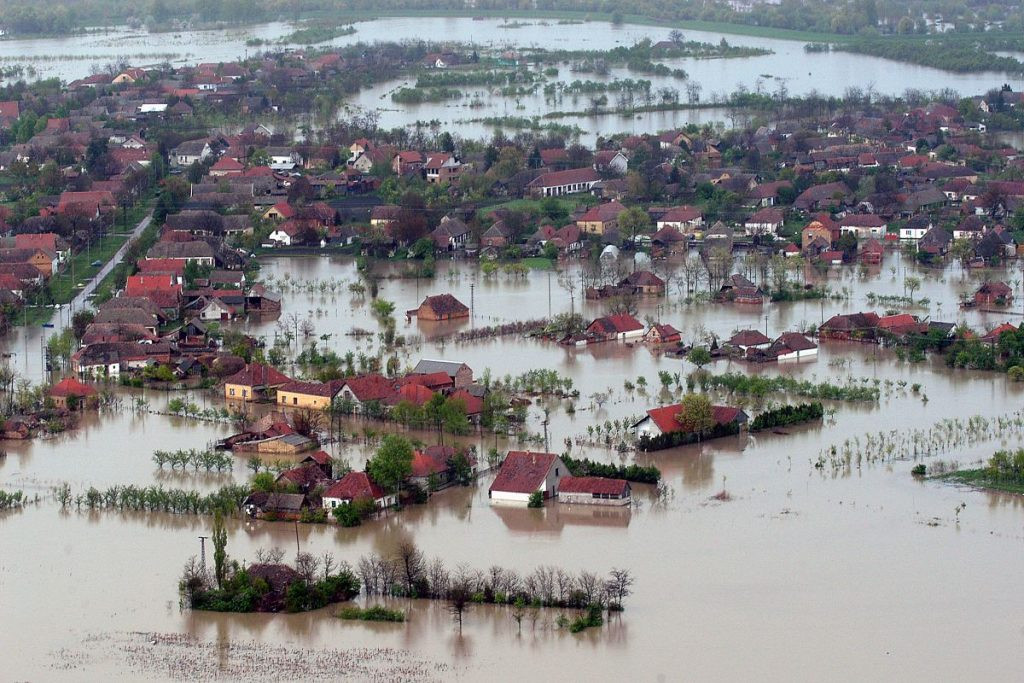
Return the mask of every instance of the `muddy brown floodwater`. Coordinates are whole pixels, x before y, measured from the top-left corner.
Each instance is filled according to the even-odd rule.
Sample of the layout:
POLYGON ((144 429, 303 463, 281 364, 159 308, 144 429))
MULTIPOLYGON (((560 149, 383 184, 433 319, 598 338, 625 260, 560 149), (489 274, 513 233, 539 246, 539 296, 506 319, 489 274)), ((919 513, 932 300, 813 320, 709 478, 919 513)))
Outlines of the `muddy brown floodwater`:
MULTIPOLYGON (((631 568, 636 591, 605 627, 575 635, 554 627, 555 610, 524 620, 521 633, 505 608, 471 607, 460 637, 443 605, 414 601, 389 601, 411 615, 405 624, 369 624, 336 620, 333 607, 303 615, 232 615, 180 610, 176 584, 183 564, 210 529, 206 517, 60 510, 48 490, 65 480, 76 490, 131 482, 208 490, 246 476, 244 457, 229 475, 160 474, 149 458, 155 448, 199 448, 230 432, 231 427, 129 410, 131 393, 123 392, 123 407, 86 418, 77 433, 26 443, 8 443, 0 465, 0 487, 40 495, 40 503, 0 515, 0 640, 5 655, 0 680, 164 680, 173 678, 412 680, 550 679, 973 680, 1017 678, 1024 635, 1024 597, 1018 588, 1024 537, 1023 499, 913 479, 910 460, 817 470, 812 463, 826 446, 881 430, 923 428, 946 418, 1001 415, 1021 408, 1022 389, 1002 375, 948 370, 940 360, 902 364, 891 352, 863 345, 826 344, 817 361, 797 366, 728 369, 841 381, 846 375, 894 382, 877 404, 831 403, 836 413, 822 424, 781 434, 745 435, 638 457, 663 469, 664 491, 637 485, 637 506, 613 512, 553 504, 542 510, 490 507, 487 474, 474 487, 449 489, 419 505, 353 529, 298 525, 300 548, 355 562, 365 553, 390 551, 410 538, 429 556, 484 569, 494 563, 526 572, 541 564, 603 573, 615 566, 631 568), (725 489, 731 500, 712 498, 725 489)), ((453 327, 429 329, 399 318, 399 332, 424 339, 401 359, 412 365, 420 356, 458 359, 498 376, 546 366, 572 378, 582 395, 572 416, 559 406, 551 414, 551 447, 562 451, 565 438, 585 435, 587 425, 637 415, 659 403, 657 371, 688 372, 691 367, 642 348, 607 344, 576 351, 513 337, 462 344, 436 342, 453 327), (646 393, 624 391, 623 381, 642 375, 650 382, 646 393), (613 397, 599 410, 587 397, 611 389, 613 397)), ((893 254, 873 279, 830 273, 832 289, 850 288, 850 299, 749 308, 681 304, 674 290, 659 314, 691 338, 700 327, 727 337, 736 327, 763 327, 766 312, 770 335, 841 311, 870 310, 866 292, 902 294, 903 267, 893 254)), ((403 312, 428 293, 452 292, 468 303, 473 283, 474 320, 463 327, 548 315, 547 274, 535 271, 524 281, 475 278, 472 266, 443 263, 435 281, 383 280, 381 294, 403 312)), ((307 293, 291 287, 284 308, 313 318, 332 349, 368 351, 370 344, 344 335, 353 326, 377 329, 366 303, 344 294, 307 293)), ((933 319, 964 320, 982 329, 1017 316, 957 311, 956 300, 980 278, 951 271, 927 274, 923 292, 933 319)), ((235 519, 229 522, 228 554, 250 561, 260 548, 297 546, 292 524, 235 519)), ((263 273, 295 280, 356 279, 351 260, 312 257, 267 260, 263 273)), ((968 464, 1020 439, 1009 437, 927 456, 968 464)), ((360 467, 369 448, 352 440, 332 445, 335 454, 360 467)), ((574 454, 618 462, 620 455, 604 447, 574 446, 574 454)), ((573 306, 552 275, 552 313, 573 306)), ((274 321, 239 326, 272 339, 274 321)), ((145 392, 151 409, 164 409, 168 394, 145 392)), ((484 451, 496 442, 491 433, 466 438, 484 451)), ((540 432, 540 410, 531 410, 530 432, 540 432)), ((583 314, 593 317, 601 308, 588 303, 583 314)), ((652 302, 641 313, 659 316, 652 302)))

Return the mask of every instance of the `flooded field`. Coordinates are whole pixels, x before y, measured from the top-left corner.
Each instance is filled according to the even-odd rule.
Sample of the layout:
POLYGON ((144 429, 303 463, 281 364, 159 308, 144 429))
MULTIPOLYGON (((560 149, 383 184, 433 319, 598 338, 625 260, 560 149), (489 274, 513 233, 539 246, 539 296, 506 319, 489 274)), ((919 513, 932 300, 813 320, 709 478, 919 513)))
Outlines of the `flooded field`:
MULTIPOLYGON (((523 672, 509 662, 528 662, 546 677, 657 680, 747 678, 767 679, 912 680, 1014 678, 1024 629, 1024 600, 1015 584, 1024 537, 1023 499, 913 479, 910 459, 816 468, 813 463, 827 447, 890 429, 924 429, 944 419, 1002 415, 1020 409, 1024 388, 999 374, 948 370, 939 358, 912 365, 875 346, 827 343, 814 363, 750 368, 733 362, 727 369, 839 380, 848 376, 881 381, 879 403, 834 402, 823 424, 779 434, 744 435, 636 457, 663 470, 663 487, 634 486, 637 506, 611 511, 553 503, 543 510, 491 507, 486 494, 492 475, 354 529, 236 519, 228 521, 230 556, 251 561, 260 548, 329 552, 353 564, 366 553, 391 554, 400 542, 413 539, 427 555, 485 570, 494 563, 527 572, 542 564, 603 574, 616 565, 632 569, 637 585, 624 610, 605 627, 575 635, 554 626, 557 610, 540 610, 524 619, 521 634, 507 607, 473 606, 460 636, 443 604, 400 600, 387 602, 410 613, 405 624, 370 624, 336 620, 333 607, 301 615, 228 615, 181 611, 175 586, 183 564, 209 532, 209 518, 60 509, 48 490, 64 480, 76 490, 130 483, 207 490, 247 477, 243 456, 227 475, 161 472, 150 459, 154 448, 201 448, 231 432, 232 427, 132 410, 133 396, 162 411, 169 394, 123 392, 121 408, 86 418, 77 433, 20 444, 7 443, 0 464, 0 488, 40 495, 40 502, 0 516, 0 642, 11 653, 2 677, 17 680, 241 678, 392 680, 522 680, 523 672), (899 382, 921 384, 917 394, 899 382)), ((548 314, 548 274, 533 270, 526 279, 484 278, 472 264, 440 262, 435 280, 383 279, 380 296, 396 302, 400 333, 416 341, 401 361, 447 357, 498 377, 544 366, 571 378, 581 394, 573 415, 557 405, 551 414, 550 447, 559 452, 566 437, 583 438, 589 423, 626 419, 660 403, 657 370, 687 373, 693 367, 642 348, 609 343, 578 350, 512 337, 456 345, 442 339, 455 330, 548 314), (431 328, 399 316, 427 295, 446 291, 473 305, 473 318, 462 325, 431 328), (646 376, 647 391, 625 391, 623 381, 646 376), (600 409, 589 396, 610 389, 612 396, 600 409)), ((874 309, 866 294, 901 294, 904 269, 897 254, 888 254, 882 270, 864 281, 854 271, 833 269, 826 277, 833 292, 848 288, 850 298, 751 308, 717 305, 649 302, 640 311, 682 329, 687 340, 703 330, 727 337, 735 328, 768 326, 770 336, 840 312, 874 309)), ((265 259, 263 276, 285 286, 284 311, 311 317, 336 351, 370 350, 370 343, 345 336, 353 327, 377 329, 366 302, 339 288, 339 294, 308 292, 296 282, 357 278, 350 258, 307 257, 265 259)), ((976 286, 980 274, 918 272, 926 281, 918 295, 931 301, 917 313, 987 329, 1012 315, 958 311, 957 300, 976 286)), ((1012 435, 926 456, 968 464, 1020 440, 1012 435)), ((572 299, 551 274, 551 314, 576 309, 593 318, 602 307, 572 299)), ((360 468, 372 448, 351 437, 327 449, 360 468)), ((624 457, 609 448, 573 444, 573 454, 611 462, 624 457)), ((518 446, 486 432, 465 438, 481 450, 518 446)), ((241 329, 273 340, 275 321, 241 324, 241 329)), ((39 340, 12 337, 9 349, 32 348, 39 340)), ((533 408, 528 431, 540 433, 541 411, 533 408)), ((221 405, 213 394, 194 398, 221 405)))
MULTIPOLYGON (((898 95, 909 89, 933 90, 947 87, 969 96, 1008 82, 1017 91, 1024 83, 1019 76, 998 73, 959 74, 846 52, 805 53, 802 42, 685 30, 686 39, 717 44, 724 37, 731 45, 770 49, 772 54, 741 59, 695 59, 696 58, 658 60, 675 69, 685 69, 691 80, 702 86, 702 101, 709 102, 714 94, 727 95, 742 86, 752 91, 778 92, 782 88, 792 96, 814 92, 840 97, 852 83, 880 94, 898 95)), ((92 69, 124 56, 137 66, 170 62, 173 66, 203 62, 234 61, 273 47, 273 44, 294 29, 287 21, 268 23, 244 28, 148 34, 143 30, 114 27, 100 32, 58 39, 0 39, 0 62, 35 67, 38 77, 57 77, 68 81, 89 75, 92 69), (253 46, 253 41, 262 41, 271 47, 253 46)), ((355 24, 357 32, 322 43, 314 47, 349 45, 359 43, 445 39, 492 49, 539 47, 547 49, 603 49, 630 45, 644 39, 666 40, 669 31, 659 27, 588 22, 582 25, 558 26, 555 22, 521 21, 521 28, 511 28, 502 19, 380 17, 355 24)), ((456 129, 465 137, 487 137, 494 127, 470 120, 502 116, 535 117, 553 110, 585 111, 587 101, 583 96, 575 104, 569 97, 556 105, 546 102, 542 93, 511 100, 483 89, 468 89, 463 98, 453 102, 395 105, 388 94, 404 82, 399 80, 381 83, 360 93, 346 104, 352 110, 380 110, 380 123, 385 129, 435 121, 446 128, 456 129)), ((716 109, 648 113, 626 117, 618 115, 575 117, 555 120, 559 123, 578 126, 584 133, 581 139, 589 145, 599 133, 643 132, 679 127, 688 123, 723 122, 733 124, 727 112, 716 109)), ((651 77, 616 69, 608 77, 651 79, 654 87, 673 87, 682 90, 685 83, 670 77, 651 77)), ((562 68, 558 80, 593 79, 593 75, 570 75, 568 68, 562 68)))

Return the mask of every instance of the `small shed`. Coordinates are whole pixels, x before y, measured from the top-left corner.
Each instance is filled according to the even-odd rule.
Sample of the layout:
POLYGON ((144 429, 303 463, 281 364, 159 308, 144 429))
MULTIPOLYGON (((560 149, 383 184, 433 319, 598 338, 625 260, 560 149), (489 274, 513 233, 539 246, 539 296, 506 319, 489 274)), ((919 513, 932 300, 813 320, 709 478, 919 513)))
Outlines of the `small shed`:
POLYGON ((571 504, 615 506, 622 506, 629 505, 631 501, 631 487, 628 480, 598 477, 580 477, 568 476, 561 479, 559 491, 559 502, 571 504))

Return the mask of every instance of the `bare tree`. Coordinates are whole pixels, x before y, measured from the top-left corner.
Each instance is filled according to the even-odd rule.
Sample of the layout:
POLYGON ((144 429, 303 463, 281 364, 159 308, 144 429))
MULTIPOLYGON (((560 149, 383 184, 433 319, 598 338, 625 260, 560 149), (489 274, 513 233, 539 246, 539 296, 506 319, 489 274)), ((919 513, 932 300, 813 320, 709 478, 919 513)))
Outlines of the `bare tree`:
POLYGON ((296 557, 295 567, 297 572, 305 583, 310 584, 314 583, 320 563, 318 558, 310 553, 306 552, 301 552, 296 557))
POLYGON ((587 571, 582 571, 579 576, 576 583, 577 587, 581 594, 585 605, 594 604, 599 597, 599 592, 601 584, 600 578, 594 573, 587 571))
POLYGON ((472 592, 472 581, 465 566, 460 565, 450 584, 448 592, 448 608, 459 628, 461 634, 464 614, 471 604, 472 592))
POLYGON ((447 594, 450 583, 450 576, 448 571, 443 562, 440 558, 434 558, 430 563, 427 572, 432 597, 439 598, 447 594))
POLYGON ((331 552, 327 551, 320 557, 320 563, 323 569, 324 579, 328 579, 331 575, 337 563, 336 559, 331 552))
POLYGON ((271 549, 258 549, 256 553, 257 562, 264 564, 279 564, 282 562, 286 552, 280 548, 276 547, 271 549))
POLYGON ((631 590, 634 580, 629 570, 620 568, 613 568, 609 574, 609 578, 606 583, 609 596, 609 607, 615 606, 616 608, 621 609, 625 598, 631 594, 631 590))
POLYGON ((415 543, 406 539, 399 544, 397 562, 405 595, 411 597, 416 597, 418 586, 422 586, 425 580, 426 561, 422 552, 416 547, 415 543))

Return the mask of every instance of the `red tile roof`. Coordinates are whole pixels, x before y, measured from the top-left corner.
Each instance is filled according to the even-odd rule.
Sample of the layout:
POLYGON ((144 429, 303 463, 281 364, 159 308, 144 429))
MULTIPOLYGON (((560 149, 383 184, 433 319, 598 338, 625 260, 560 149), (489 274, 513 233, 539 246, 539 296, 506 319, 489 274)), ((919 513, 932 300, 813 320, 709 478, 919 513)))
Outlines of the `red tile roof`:
POLYGON ((262 386, 279 386, 291 382, 290 378, 271 366, 259 363, 250 363, 240 371, 226 379, 224 383, 251 387, 262 386))
POLYGON ((379 374, 372 374, 348 379, 344 384, 357 400, 361 402, 372 401, 385 401, 393 399, 396 395, 391 381, 379 374))
POLYGON ((369 499, 376 500, 382 498, 387 494, 378 485, 371 480, 366 472, 350 472, 341 479, 329 486, 322 494, 322 498, 335 498, 347 501, 353 501, 359 499, 369 499))
POLYGON ((626 480, 591 476, 579 477, 567 476, 560 481, 558 490, 562 493, 581 493, 600 494, 620 497, 625 495, 630 485, 626 480))
POLYGON ((681 223, 690 222, 702 216, 701 210, 691 206, 679 206, 671 209, 661 216, 658 222, 669 223, 681 223))
POLYGON ((539 490, 558 457, 556 454, 518 451, 510 451, 503 462, 496 478, 490 487, 489 491, 496 491, 516 493, 530 493, 539 490))
POLYGON ((96 389, 79 381, 75 378, 69 377, 54 385, 49 392, 50 396, 63 397, 73 396, 82 397, 86 397, 95 396, 97 393, 96 389))
POLYGON ((590 327, 598 326, 607 333, 623 333, 635 330, 643 329, 643 325, 632 316, 628 314, 615 314, 596 319, 592 322, 590 327))
POLYGON ((464 402, 466 415, 469 416, 479 415, 483 409, 483 400, 471 394, 466 389, 460 389, 449 396, 450 400, 459 400, 464 402))
MULTIPOLYGON (((682 427, 675 417, 683 411, 681 403, 648 410, 647 414, 663 434, 682 431, 682 427)), ((741 409, 727 406, 712 406, 713 418, 716 424, 723 425, 735 421, 742 413, 741 409)))
POLYGON ((429 402, 435 393, 423 385, 412 383, 407 383, 400 387, 397 392, 399 401, 407 401, 417 406, 421 406, 429 402))

